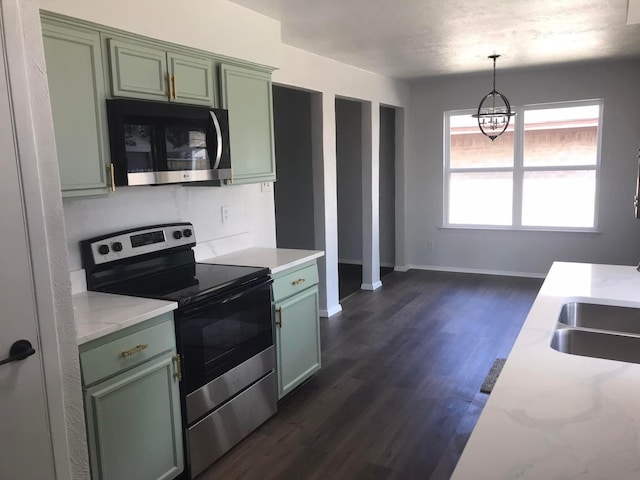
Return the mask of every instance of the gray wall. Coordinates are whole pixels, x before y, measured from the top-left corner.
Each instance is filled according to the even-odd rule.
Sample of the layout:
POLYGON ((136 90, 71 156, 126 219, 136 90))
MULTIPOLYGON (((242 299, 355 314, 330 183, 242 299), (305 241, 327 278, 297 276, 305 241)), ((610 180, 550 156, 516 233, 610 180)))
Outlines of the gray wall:
POLYGON ((278 248, 315 249, 314 226, 314 210, 311 129, 311 93, 283 87, 273 86, 275 152, 276 156, 277 181, 274 185, 275 197, 276 239, 278 248))
POLYGON ((448 110, 474 108, 491 87, 490 74, 429 79, 413 83, 409 126, 409 143, 405 176, 407 192, 406 222, 407 262, 409 266, 432 266, 453 269, 544 274, 555 260, 618 264, 637 264, 640 259, 640 221, 634 220, 632 203, 636 185, 637 153, 640 142, 640 60, 514 71, 497 71, 497 88, 515 105, 597 98, 604 98, 599 215, 599 233, 572 233, 441 229, 443 200, 442 170, 443 160, 443 112, 448 110), (427 241, 435 243, 433 250, 427 250, 427 241))
POLYGON ((381 106, 380 113, 380 150, 379 157, 380 167, 379 190, 379 224, 380 246, 380 262, 382 266, 395 266, 395 109, 381 106))
POLYGON ((362 231, 363 226, 362 219, 363 210, 362 197, 362 111, 360 102, 341 99, 336 99, 336 152, 337 174, 338 228, 338 260, 350 263, 362 263, 363 256, 362 249, 363 236, 362 231))

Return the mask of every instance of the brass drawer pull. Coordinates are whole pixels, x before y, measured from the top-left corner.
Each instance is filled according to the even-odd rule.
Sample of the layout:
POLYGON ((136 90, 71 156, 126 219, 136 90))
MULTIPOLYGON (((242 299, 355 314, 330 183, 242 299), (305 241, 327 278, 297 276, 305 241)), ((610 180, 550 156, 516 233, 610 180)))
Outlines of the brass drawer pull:
POLYGON ((174 364, 174 366, 176 371, 174 372, 173 376, 177 381, 181 381, 182 379, 181 364, 181 357, 180 355, 176 355, 172 357, 174 364))
POLYGON ((129 350, 125 351, 122 352, 122 357, 126 358, 134 354, 144 350, 148 348, 150 346, 147 344, 141 344, 129 350))
POLYGON ((295 286, 305 282, 305 278, 300 278, 292 282, 292 286, 293 285, 295 286))

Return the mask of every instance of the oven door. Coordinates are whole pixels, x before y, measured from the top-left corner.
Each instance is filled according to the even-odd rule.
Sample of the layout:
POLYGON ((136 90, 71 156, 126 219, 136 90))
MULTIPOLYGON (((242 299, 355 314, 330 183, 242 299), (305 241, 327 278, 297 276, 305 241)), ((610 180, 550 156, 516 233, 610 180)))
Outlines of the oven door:
POLYGON ((196 390, 273 345, 273 312, 271 290, 271 279, 266 279, 220 295, 198 302, 177 311, 177 333, 179 348, 183 361, 183 391, 185 396, 196 390))

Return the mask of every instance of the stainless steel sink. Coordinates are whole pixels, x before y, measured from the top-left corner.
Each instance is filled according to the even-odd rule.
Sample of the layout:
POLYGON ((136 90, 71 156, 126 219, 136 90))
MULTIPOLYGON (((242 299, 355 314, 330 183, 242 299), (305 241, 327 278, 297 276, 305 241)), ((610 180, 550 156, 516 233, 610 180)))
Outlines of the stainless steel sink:
POLYGON ((577 327, 627 333, 640 335, 640 308, 636 308, 594 304, 577 302, 565 304, 562 309, 558 320, 560 324, 577 327))
POLYGON ((640 337, 620 335, 601 331, 584 330, 573 328, 563 328, 561 327, 554 332, 551 343, 551 347, 560 352, 583 356, 600 358, 640 364, 640 337))

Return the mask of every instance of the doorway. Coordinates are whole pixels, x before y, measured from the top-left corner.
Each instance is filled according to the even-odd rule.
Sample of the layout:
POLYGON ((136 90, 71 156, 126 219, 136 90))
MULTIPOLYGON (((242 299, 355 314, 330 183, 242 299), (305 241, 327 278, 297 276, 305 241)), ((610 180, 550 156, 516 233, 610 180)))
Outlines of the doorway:
POLYGON ((362 106, 360 102, 345 99, 337 98, 335 102, 336 134, 337 217, 338 231, 338 259, 339 297, 341 301, 361 289, 362 279, 363 252, 362 247, 363 231, 362 154, 362 106))
POLYGON ((291 248, 312 250, 316 248, 315 229, 312 151, 312 93, 282 86, 273 86, 274 131, 276 164, 278 180, 274 184, 274 192, 276 227, 276 243, 278 248, 291 248))
POLYGON ((396 264, 396 243, 395 238, 396 226, 395 215, 396 201, 395 175, 396 165, 396 112, 394 108, 381 106, 380 111, 380 140, 379 163, 379 201, 380 263, 380 278, 392 272, 396 264))

